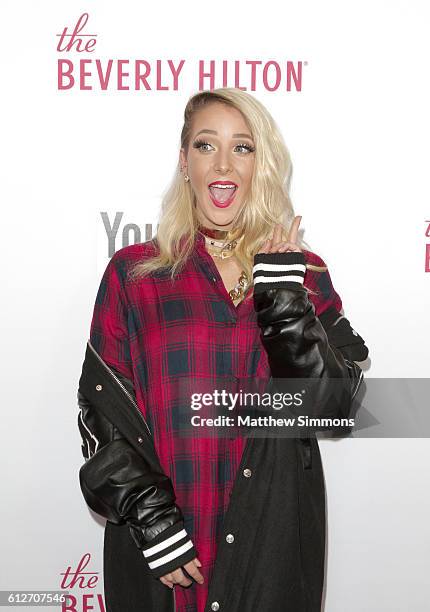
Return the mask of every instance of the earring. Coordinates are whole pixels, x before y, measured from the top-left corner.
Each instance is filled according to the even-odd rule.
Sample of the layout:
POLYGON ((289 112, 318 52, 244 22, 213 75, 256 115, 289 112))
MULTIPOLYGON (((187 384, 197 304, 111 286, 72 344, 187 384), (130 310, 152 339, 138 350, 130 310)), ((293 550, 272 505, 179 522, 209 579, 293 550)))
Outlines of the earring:
POLYGON ((188 175, 186 174, 185 173, 184 178, 185 182, 188 182, 190 180, 188 175))

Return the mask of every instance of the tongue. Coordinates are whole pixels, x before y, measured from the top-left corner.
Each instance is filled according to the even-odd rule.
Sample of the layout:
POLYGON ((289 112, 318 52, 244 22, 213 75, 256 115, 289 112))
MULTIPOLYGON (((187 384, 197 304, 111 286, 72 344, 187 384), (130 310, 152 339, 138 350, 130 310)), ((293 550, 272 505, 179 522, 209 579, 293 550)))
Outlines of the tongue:
POLYGON ((233 188, 220 188, 213 186, 209 187, 209 188, 214 198, 218 201, 222 203, 226 202, 232 195, 235 189, 233 188))

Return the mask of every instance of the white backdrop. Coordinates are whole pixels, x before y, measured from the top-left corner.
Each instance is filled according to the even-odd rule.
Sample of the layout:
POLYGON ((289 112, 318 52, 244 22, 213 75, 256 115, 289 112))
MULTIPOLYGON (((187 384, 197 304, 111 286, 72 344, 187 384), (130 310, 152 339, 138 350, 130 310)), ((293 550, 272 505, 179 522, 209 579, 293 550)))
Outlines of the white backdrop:
MULTIPOLYGON (((85 610, 84 594, 95 610, 101 609, 97 595, 102 593, 102 521, 89 512, 79 490, 78 473, 82 460, 77 425, 76 392, 97 288, 108 259, 108 242, 101 214, 105 211, 111 223, 122 212, 115 248, 122 248, 122 231, 127 222, 139 225, 144 242, 146 225, 156 223, 161 196, 176 166, 183 109, 188 97, 198 90, 198 60, 241 64, 243 85, 250 85, 244 61, 304 62, 302 89, 267 91, 259 78, 254 95, 266 105, 281 128, 293 160, 292 199, 312 249, 325 259, 348 317, 370 348, 366 377, 428 377, 430 273, 425 273, 426 220, 430 219, 428 172, 430 135, 428 66, 429 48, 429 18, 426 1, 312 1, 187 3, 40 1, 2 2, 1 67, 1 124, 2 372, 3 378, 1 459, 2 475, 0 590, 59 590, 63 573, 88 553, 92 556, 84 571, 99 575, 93 586, 75 584, 70 590, 77 598, 76 610, 85 610), (66 57, 77 64, 80 55, 102 60, 145 59, 150 63, 186 60, 176 90, 57 90, 57 60, 66 57), (73 26, 85 11, 90 15, 85 31, 98 34, 96 51, 89 55, 57 52, 58 33, 73 26)), ((321 447, 326 478, 328 513, 328 549, 325 612, 423 612, 429 608, 430 586, 428 575, 430 545, 428 474, 430 442, 424 439, 322 440, 321 447)))

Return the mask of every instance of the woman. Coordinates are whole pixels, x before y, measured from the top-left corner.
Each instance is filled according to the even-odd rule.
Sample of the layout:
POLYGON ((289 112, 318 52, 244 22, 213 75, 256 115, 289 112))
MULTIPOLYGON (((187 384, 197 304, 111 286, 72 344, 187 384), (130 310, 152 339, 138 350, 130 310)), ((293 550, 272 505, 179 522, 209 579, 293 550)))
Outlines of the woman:
POLYGON ((286 186, 291 167, 289 155, 275 122, 261 103, 241 90, 225 88, 197 93, 186 105, 177 173, 164 199, 156 239, 119 250, 108 264, 97 295, 88 346, 79 388, 79 419, 85 462, 80 471, 81 487, 88 505, 106 519, 104 565, 106 608, 112 612, 154 611, 199 612, 212 610, 245 611, 258 610, 306 612, 320 610, 324 575, 325 519, 323 474, 316 437, 282 438, 245 436, 188 438, 180 435, 181 386, 185 379, 255 379, 276 386, 281 379, 299 378, 318 379, 311 416, 347 417, 363 374, 355 362, 367 358, 365 343, 340 313, 342 305, 322 258, 304 248, 297 235, 301 217, 294 217, 286 186))

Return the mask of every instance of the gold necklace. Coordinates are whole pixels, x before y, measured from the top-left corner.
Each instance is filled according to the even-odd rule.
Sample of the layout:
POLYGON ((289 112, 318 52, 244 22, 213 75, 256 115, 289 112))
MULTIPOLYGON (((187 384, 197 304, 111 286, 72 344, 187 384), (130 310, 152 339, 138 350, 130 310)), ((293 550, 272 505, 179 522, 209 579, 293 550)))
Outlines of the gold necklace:
POLYGON ((249 280, 245 271, 242 271, 237 284, 234 288, 229 291, 229 294, 232 300, 234 301, 242 297, 249 284, 249 280))
POLYGON ((212 242, 206 242, 206 247, 208 252, 215 257, 222 258, 220 259, 225 259, 234 255, 234 250, 238 242, 234 240, 229 243, 221 243, 220 245, 216 245, 212 242))

